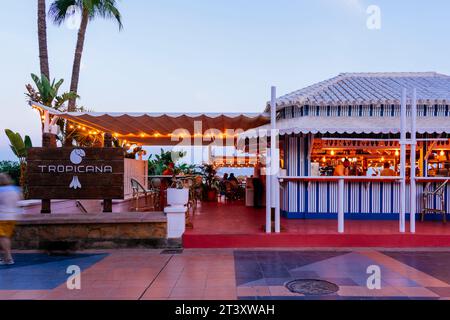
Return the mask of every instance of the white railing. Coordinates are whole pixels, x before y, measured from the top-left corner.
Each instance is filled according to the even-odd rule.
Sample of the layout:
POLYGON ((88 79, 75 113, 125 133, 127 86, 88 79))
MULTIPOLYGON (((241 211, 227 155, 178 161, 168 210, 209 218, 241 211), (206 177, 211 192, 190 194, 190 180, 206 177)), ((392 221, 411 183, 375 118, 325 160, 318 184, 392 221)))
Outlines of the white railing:
POLYGON ((280 176, 279 178, 280 182, 288 181, 309 182, 338 182, 338 233, 345 233, 345 216, 344 201, 345 203, 344 195, 345 181, 354 182, 399 182, 402 180, 402 177, 368 177, 346 176, 341 177, 329 176, 319 176, 315 177, 309 176, 280 176))
MULTIPOLYGON (((304 182, 308 183, 317 182, 338 182, 338 198, 337 196, 338 204, 338 232, 343 234, 345 230, 344 199, 344 194, 345 182, 364 182, 368 183, 375 182, 384 182, 388 183, 397 182, 402 182, 403 178, 398 176, 396 177, 369 177, 347 176, 342 177, 328 176, 278 176, 280 182, 304 182)), ((415 177, 414 179, 416 183, 424 184, 427 183, 436 183, 449 181, 450 177, 415 177)), ((406 178, 405 182, 411 182, 411 178, 406 178)), ((415 201, 415 199, 411 199, 411 201, 415 201)))

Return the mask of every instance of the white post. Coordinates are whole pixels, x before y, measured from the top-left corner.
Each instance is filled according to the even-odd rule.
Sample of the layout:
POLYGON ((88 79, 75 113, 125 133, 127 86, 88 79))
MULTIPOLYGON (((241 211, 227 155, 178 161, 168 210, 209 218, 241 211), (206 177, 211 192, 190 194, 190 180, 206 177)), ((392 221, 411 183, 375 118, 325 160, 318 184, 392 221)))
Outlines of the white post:
MULTIPOLYGON (((272 221, 271 214, 272 216, 271 196, 271 187, 270 164, 270 154, 271 154, 270 150, 267 145, 267 141, 266 143, 266 175, 266 233, 269 234, 272 232, 272 221)), ((264 137, 265 140, 268 137, 264 137)))
POLYGON ((280 163, 278 148, 277 149, 277 155, 276 159, 277 163, 277 172, 275 176, 274 175, 275 184, 274 182, 275 188, 275 232, 277 233, 281 233, 281 210, 280 195, 281 191, 280 191, 279 170, 279 161, 280 163))
POLYGON ((344 233, 345 231, 345 227, 344 206, 344 192, 345 182, 344 178, 340 178, 338 182, 338 232, 340 233, 344 233))
POLYGON ((271 200, 272 206, 275 210, 275 232, 279 234, 281 230, 280 215, 280 205, 279 201, 280 189, 278 177, 279 173, 279 151, 277 143, 278 142, 277 127, 277 113, 276 100, 277 98, 276 87, 272 85, 271 90, 271 173, 270 171, 272 189, 271 194, 271 200))
POLYGON ((45 110, 44 111, 43 127, 44 133, 50 133, 50 118, 49 111, 45 110))
POLYGON ((407 114, 406 111, 407 105, 406 88, 403 88, 402 92, 401 105, 401 132, 400 143, 401 147, 400 162, 401 169, 400 174, 401 179, 400 194, 400 214, 399 219, 400 229, 400 233, 405 233, 406 229, 406 175, 406 143, 407 145, 406 137, 406 119, 407 114))
POLYGON ((416 200, 417 196, 416 191, 416 157, 417 135, 417 91, 414 87, 412 96, 411 115, 411 171, 410 194, 410 232, 415 234, 416 230, 416 200))

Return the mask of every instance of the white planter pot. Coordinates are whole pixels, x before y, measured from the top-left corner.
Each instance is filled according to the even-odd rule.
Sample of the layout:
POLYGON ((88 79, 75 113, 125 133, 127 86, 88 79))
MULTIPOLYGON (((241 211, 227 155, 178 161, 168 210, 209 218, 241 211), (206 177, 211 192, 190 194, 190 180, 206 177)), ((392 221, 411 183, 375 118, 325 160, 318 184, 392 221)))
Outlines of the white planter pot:
POLYGON ((189 189, 185 188, 186 189, 180 189, 170 188, 168 189, 167 190, 167 201, 169 206, 179 207, 180 206, 182 207, 187 205, 189 200, 189 189))
POLYGON ((183 206, 173 206, 169 207, 166 207, 164 211, 167 216, 167 239, 178 239, 182 238, 183 234, 185 233, 186 219, 186 214, 187 208, 183 206))

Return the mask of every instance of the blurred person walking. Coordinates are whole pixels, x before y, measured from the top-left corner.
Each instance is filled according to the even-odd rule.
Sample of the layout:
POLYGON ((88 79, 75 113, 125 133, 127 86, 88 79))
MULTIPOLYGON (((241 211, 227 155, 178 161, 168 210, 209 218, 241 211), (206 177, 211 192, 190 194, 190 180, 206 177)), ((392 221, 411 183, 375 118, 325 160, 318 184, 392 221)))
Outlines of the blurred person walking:
POLYGON ((0 265, 13 265, 14 261, 11 252, 11 240, 15 226, 15 214, 18 212, 17 207, 17 203, 20 199, 20 193, 18 188, 14 186, 10 177, 6 174, 0 173, 0 249, 3 253, 3 259, 0 255, 0 265))

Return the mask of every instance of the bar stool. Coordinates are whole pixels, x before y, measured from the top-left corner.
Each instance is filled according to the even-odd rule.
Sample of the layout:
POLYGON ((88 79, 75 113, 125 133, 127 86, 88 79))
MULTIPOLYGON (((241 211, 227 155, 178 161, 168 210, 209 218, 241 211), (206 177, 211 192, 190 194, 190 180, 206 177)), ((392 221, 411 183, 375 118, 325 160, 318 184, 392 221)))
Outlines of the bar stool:
POLYGON ((434 190, 431 189, 432 183, 428 183, 425 187, 423 193, 422 199, 423 207, 421 215, 421 221, 424 222, 426 214, 431 213, 438 213, 442 214, 443 220, 444 225, 447 223, 445 203, 445 190, 449 180, 442 183, 434 190), (434 198, 435 196, 440 202, 440 209, 434 208, 428 208, 429 200, 434 198))

